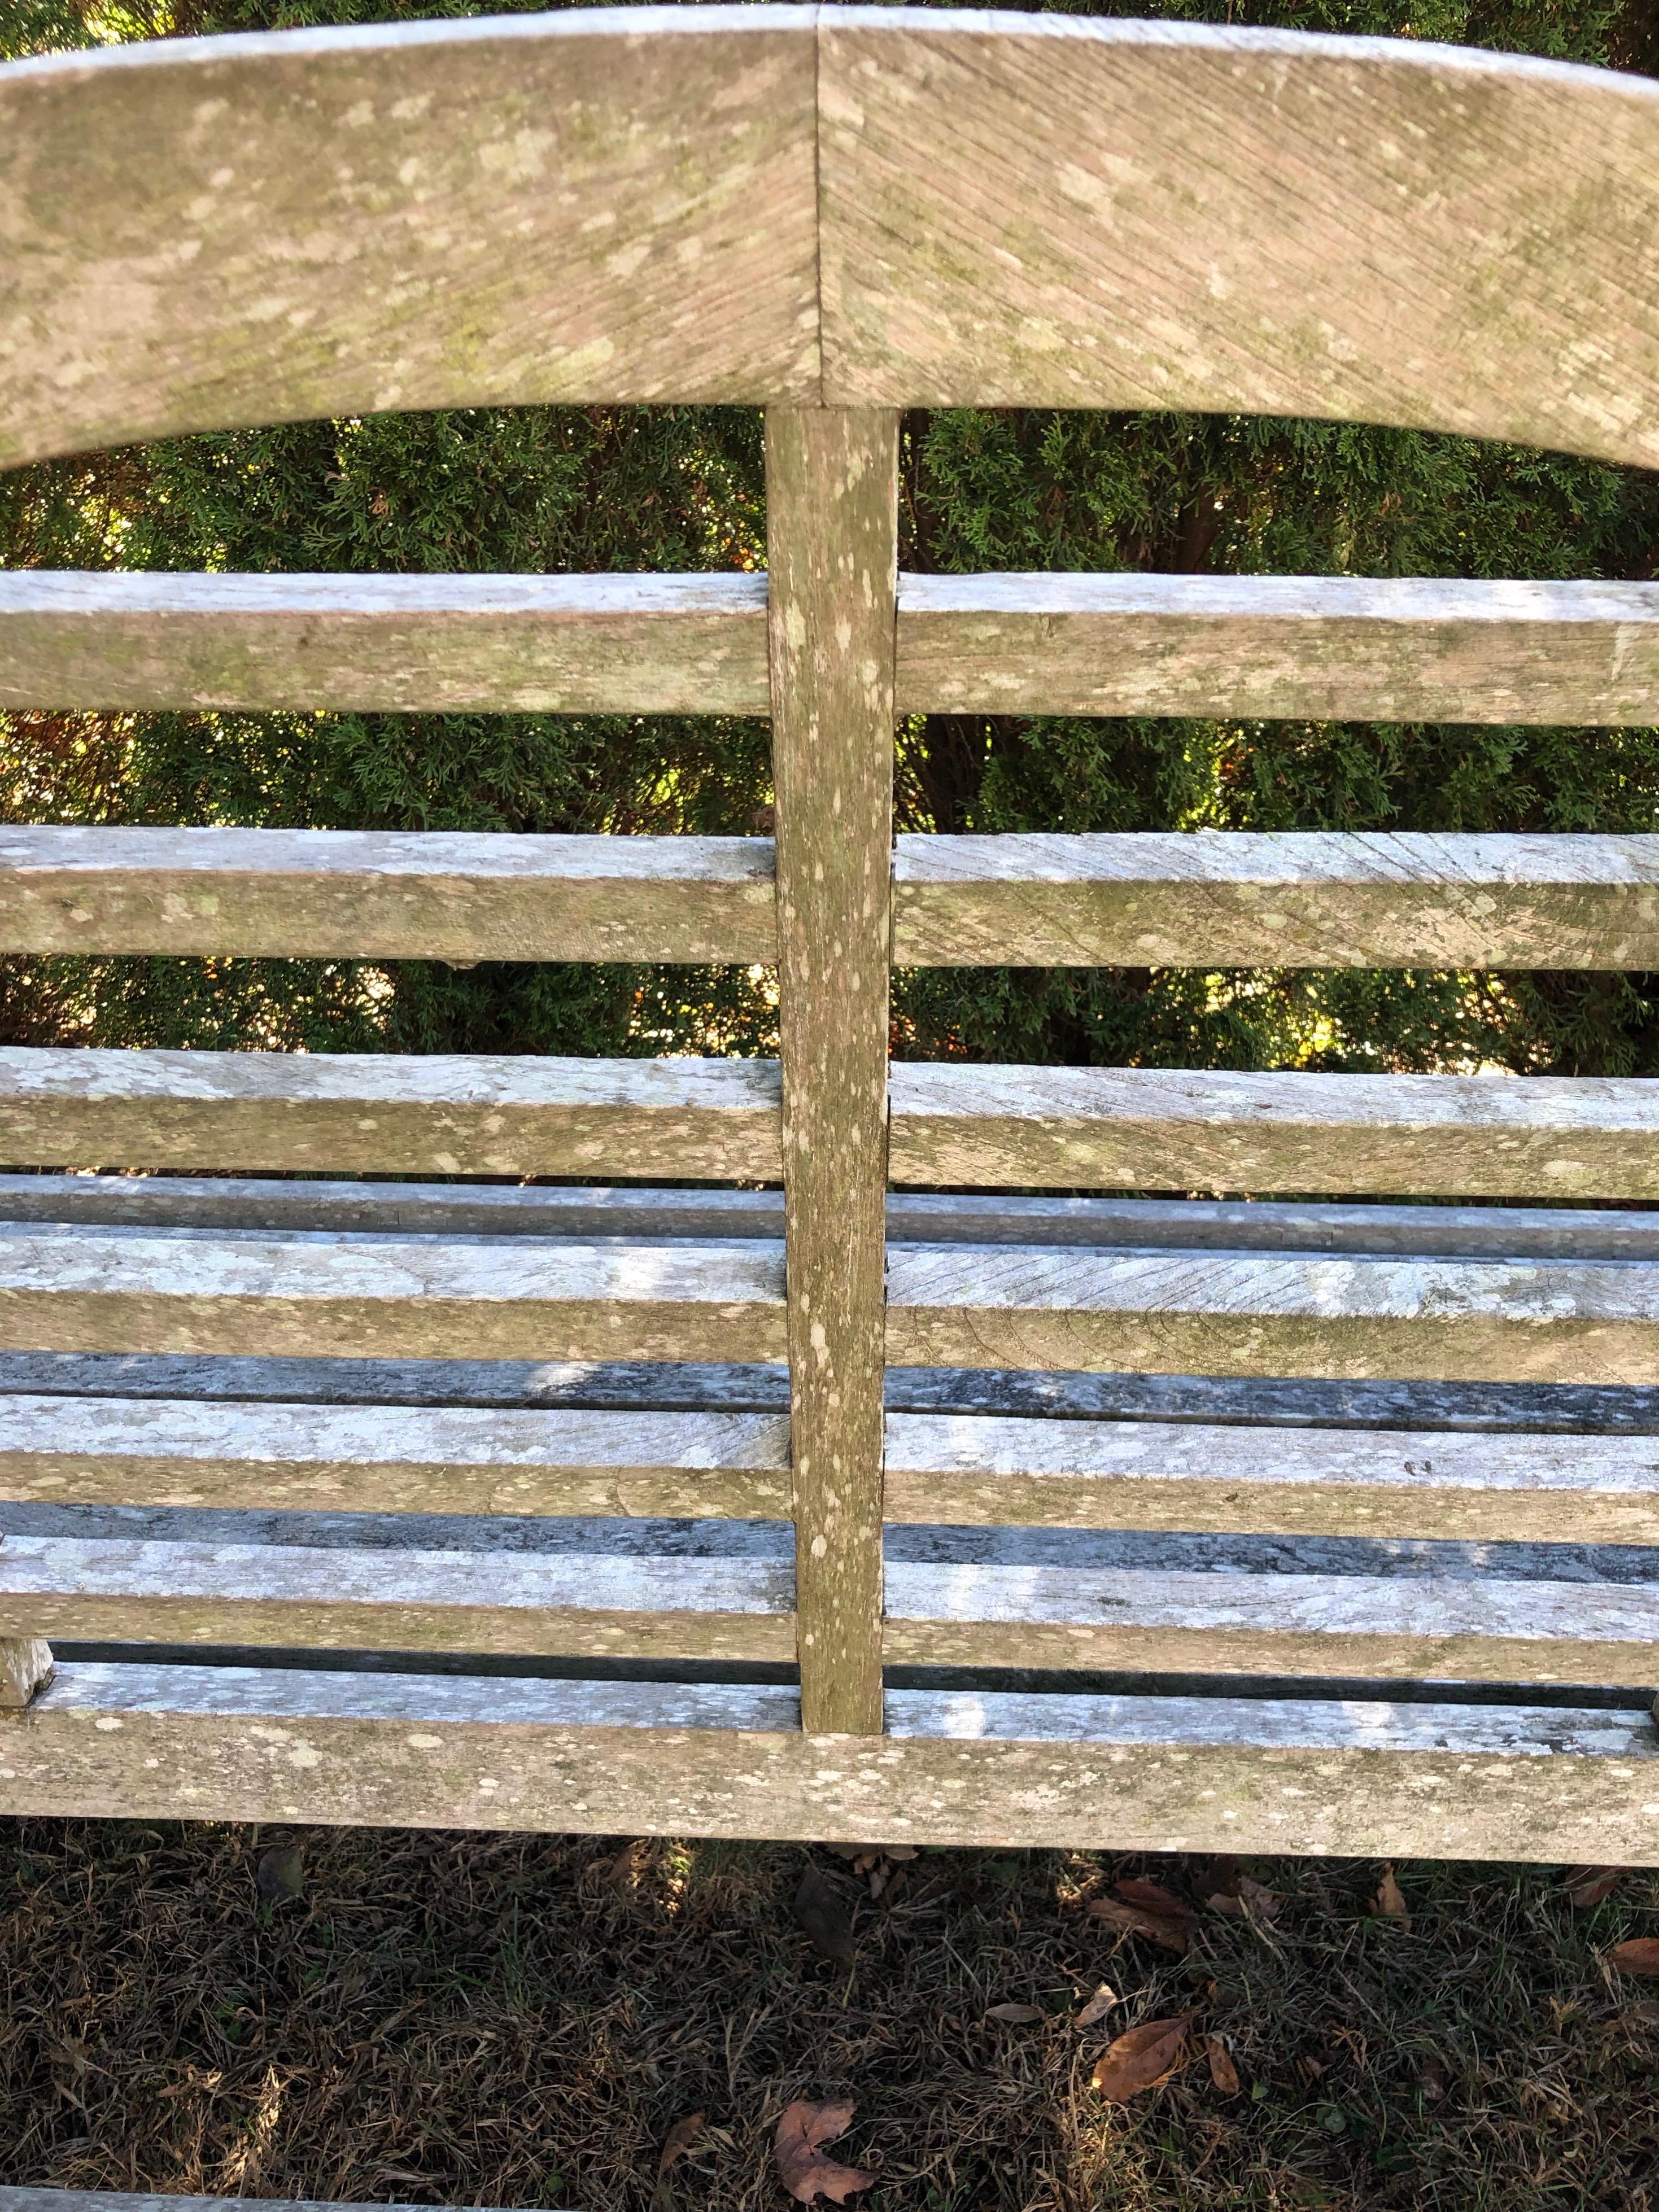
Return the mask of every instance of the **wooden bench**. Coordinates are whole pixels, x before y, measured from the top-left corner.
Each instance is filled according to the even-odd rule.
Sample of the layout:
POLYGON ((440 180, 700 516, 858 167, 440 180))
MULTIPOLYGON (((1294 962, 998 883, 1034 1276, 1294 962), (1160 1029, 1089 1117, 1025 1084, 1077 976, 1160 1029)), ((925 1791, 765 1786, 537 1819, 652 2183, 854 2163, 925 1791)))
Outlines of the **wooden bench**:
POLYGON ((1149 964, 1659 969, 1659 836, 890 836, 894 717, 937 709, 1638 724, 1659 720, 1659 586, 1342 579, 895 575, 900 410, 960 404, 1234 410, 1423 426, 1659 465, 1659 84, 1549 64, 1418 46, 1105 21, 780 6, 602 12, 140 46, 0 69, 0 192, 10 225, 0 324, 0 462, 234 424, 426 407, 665 400, 765 405, 769 574, 651 577, 0 574, 0 704, 770 713, 777 801, 771 840, 49 828, 0 831, 0 951, 778 963, 781 1063, 0 1052, 0 1158, 157 1172, 0 1178, 0 1620, 13 1711, 0 1728, 0 1808, 21 1813, 1659 1862, 1659 1214, 1607 1206, 1659 1198, 1659 1096, 1649 1083, 887 1065, 890 966, 1149 964), (1073 1193, 1320 1191, 1321 1205, 1073 1193))

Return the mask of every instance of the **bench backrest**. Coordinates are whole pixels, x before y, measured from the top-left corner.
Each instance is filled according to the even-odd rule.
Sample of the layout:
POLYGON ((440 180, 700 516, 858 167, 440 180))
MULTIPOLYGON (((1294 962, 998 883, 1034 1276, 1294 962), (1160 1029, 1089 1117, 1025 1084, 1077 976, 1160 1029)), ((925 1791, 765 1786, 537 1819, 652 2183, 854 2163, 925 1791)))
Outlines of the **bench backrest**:
POLYGON ((897 578, 900 410, 953 404, 1221 410, 1420 426, 1659 466, 1659 85, 1553 64, 1401 44, 1066 17, 786 6, 635 9, 154 45, 0 70, 0 465, 195 429, 389 410, 571 402, 757 402, 767 407, 768 579, 0 577, 0 703, 768 711, 774 728, 776 842, 20 830, 0 837, 0 950, 778 962, 781 1066, 524 1071, 489 1132, 410 1067, 386 1075, 384 1135, 366 1142, 357 1092, 326 1122, 311 1071, 250 1073, 233 1133, 223 1076, 139 1060, 100 1107, 107 1158, 143 1164, 783 1181, 787 1244, 573 1254, 557 1293, 438 1257, 420 1285, 341 1260, 325 1295, 272 1261, 6 1284, 6 1342, 76 1349, 330 1352, 790 1362, 796 1619, 735 1629, 711 1597, 708 1654, 799 1657, 808 1729, 881 1729, 884 1364, 1634 1381, 1651 1372, 1652 1317, 1502 1303, 1484 1285, 1340 1280, 1340 1263, 1242 1257, 1194 1304, 1169 1261, 906 1249, 884 1281, 887 1184, 1635 1194, 1621 1137, 1564 1104, 1530 1150, 1470 1091, 1426 1127, 1411 1096, 1230 1117, 1223 1094, 1148 1076, 1106 1104, 1059 1072, 887 1068, 892 963, 1659 966, 1659 858, 1649 839, 907 838, 890 838, 894 716, 935 708, 1620 721, 1659 714, 1659 602, 1642 588, 1160 578, 897 578), (514 1136, 514 1108, 562 1113, 562 1150, 514 1136))

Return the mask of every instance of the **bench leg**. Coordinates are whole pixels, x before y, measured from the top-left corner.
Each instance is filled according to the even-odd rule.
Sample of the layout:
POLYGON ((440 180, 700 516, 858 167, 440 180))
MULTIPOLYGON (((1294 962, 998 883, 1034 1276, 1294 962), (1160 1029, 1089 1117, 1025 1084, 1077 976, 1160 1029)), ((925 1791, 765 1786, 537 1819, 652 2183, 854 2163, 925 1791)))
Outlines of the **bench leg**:
POLYGON ((36 1692, 46 1683, 54 1669, 51 1645, 40 1638, 0 1639, 0 1710, 18 1710, 27 1706, 36 1692))

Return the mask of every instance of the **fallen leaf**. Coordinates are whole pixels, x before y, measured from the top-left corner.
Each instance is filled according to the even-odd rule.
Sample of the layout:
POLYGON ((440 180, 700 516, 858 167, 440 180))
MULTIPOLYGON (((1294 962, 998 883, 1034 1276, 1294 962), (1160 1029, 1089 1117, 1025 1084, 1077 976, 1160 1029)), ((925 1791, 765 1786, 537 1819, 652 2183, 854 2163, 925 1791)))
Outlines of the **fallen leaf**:
POLYGON ((988 2008, 985 2015, 987 2019, 1010 2024, 1030 2024, 1042 2021, 1045 2016, 1041 2008, 1018 2002, 1004 2002, 988 2008))
POLYGON ((821 2195, 841 2205, 850 2195, 872 2188, 877 2179, 874 2174, 840 2165, 824 2155, 820 2146, 841 2135, 852 2122, 856 2109, 851 2100, 820 2104, 802 2100, 790 2104, 781 2117, 775 2136, 775 2160, 781 2184, 798 2203, 811 2205, 821 2195))
POLYGON ((1206 2052, 1212 2081, 1214 2086, 1224 2096, 1233 2096, 1240 2094, 1241 2083, 1236 2065, 1223 2039, 1218 2036, 1212 2034, 1206 2039, 1206 2052))
POLYGON ((1151 1911, 1111 1897, 1091 1899, 1086 1906, 1087 1913, 1126 1933, 1142 1935, 1181 1956, 1191 1948, 1190 1921, 1151 1911))
POLYGON ((1566 1878, 1565 1893, 1570 1905, 1576 1910, 1589 1910, 1602 1902, 1620 1882, 1628 1869, 1620 1867, 1587 1867, 1576 1869, 1566 1878))
POLYGON ((1625 1973, 1639 1976, 1659 1976, 1659 1937, 1639 1937, 1625 1941, 1613 1947, 1605 1954, 1607 1963, 1625 1973))
POLYGON ((659 2176, 665 2175, 696 2143, 704 2130, 706 2113, 700 2110, 691 2112, 675 2123, 666 2136, 659 2160, 659 2176))
POLYGON ((1156 1882, 1131 1876, 1113 1883, 1115 1894, 1126 1902, 1153 1914, 1177 1919, 1194 1920, 1197 1916, 1193 1905, 1180 1899, 1156 1882))
POLYGON ((1079 2029, 1093 2026, 1106 2015, 1120 2002, 1116 1994, 1108 1984, 1102 1983, 1074 2017, 1073 2025, 1079 2029))
POLYGON ((836 1963, 851 1966, 856 1956, 849 1914, 838 1895, 815 1869, 809 1868, 802 1878, 792 1902, 794 1917, 821 1954, 836 1963))
POLYGON ((1425 2101, 1437 2104, 1445 2097, 1448 2085, 1445 2069, 1438 2059, 1431 2055, 1423 2058, 1417 2069, 1416 2081, 1425 2101))
POLYGON ((1241 1875, 1238 1881, 1238 1895, 1249 1912, 1266 1922, 1276 1921, 1284 1902, 1283 1895, 1273 1891, 1247 1875, 1241 1875))
POLYGON ((270 1849, 262 1853, 256 1866, 256 1890, 261 1900, 272 1903, 299 1898, 304 1888, 303 1854, 298 1846, 289 1845, 270 1849))
POLYGON ((1109 2101, 1122 2102, 1164 2081, 1184 2058, 1191 2014, 1143 2022, 1114 2040, 1097 2064, 1091 2078, 1094 2087, 1109 2101))
POLYGON ((653 2212, 674 2212, 675 2199, 668 2177, 672 2167, 696 2143, 704 2130, 706 2114, 701 2110, 681 2118, 671 2129, 665 2139, 659 2159, 656 2183, 652 2199, 653 2212))
POLYGON ((1382 1879, 1373 1902, 1373 1911, 1377 1916, 1389 1918, 1398 1923, 1408 1933, 1411 1924, 1411 1915, 1396 1879, 1391 1864, 1385 1864, 1382 1879))

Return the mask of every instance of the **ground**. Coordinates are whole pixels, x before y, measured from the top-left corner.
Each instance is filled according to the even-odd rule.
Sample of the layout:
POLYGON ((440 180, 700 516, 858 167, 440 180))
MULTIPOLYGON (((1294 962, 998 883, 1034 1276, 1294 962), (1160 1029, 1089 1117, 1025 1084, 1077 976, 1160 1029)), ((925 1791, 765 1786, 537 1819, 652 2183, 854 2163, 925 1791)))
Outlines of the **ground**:
POLYGON ((1563 1870, 1407 1863, 1395 1870, 1409 1923, 1377 1911, 1377 1864, 1251 1860, 1247 1871, 1283 1898, 1274 1920, 1202 1914, 1185 1957, 1089 1914, 1122 1877, 1152 1878, 1188 1900, 1207 1887, 1201 1863, 1079 1854, 927 1852, 888 1878, 883 1896, 832 1850, 771 1845, 26 1820, 0 1825, 0 2181, 119 2189, 577 2207, 586 2212, 787 2212, 770 2158, 773 2129, 790 2099, 850 2097, 857 2114, 837 2153, 881 2174, 870 2212, 1176 2212, 1176 2208, 1433 2208, 1433 2212, 1648 2212, 1659 2159, 1659 1982, 1631 1981, 1605 1963, 1613 1943, 1659 1929, 1659 1875, 1626 1875, 1598 1905, 1574 1906, 1563 1870), (1113 2107, 1089 2083, 1106 2044, 1137 2021, 1193 2012, 1192 2061, 1165 2085, 1113 2107), (810 1868, 852 1916, 851 1967, 819 1953, 794 1910, 810 1868), (694 2149, 659 2184, 658 2156, 674 2123, 701 2109, 708 2123, 694 2149), (1206 2059, 1211 2034, 1231 2054, 1241 2087, 1224 2094, 1206 2059), (1121 2002, 1094 2027, 1073 2023, 1103 1980, 1121 2002), (298 1896, 261 1899, 259 1862, 267 1875, 300 1879, 298 1896), (1040 2011, 1036 2021, 987 2017, 1009 2004, 1040 2011))

